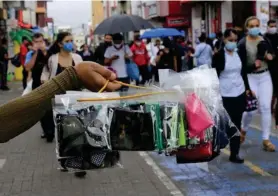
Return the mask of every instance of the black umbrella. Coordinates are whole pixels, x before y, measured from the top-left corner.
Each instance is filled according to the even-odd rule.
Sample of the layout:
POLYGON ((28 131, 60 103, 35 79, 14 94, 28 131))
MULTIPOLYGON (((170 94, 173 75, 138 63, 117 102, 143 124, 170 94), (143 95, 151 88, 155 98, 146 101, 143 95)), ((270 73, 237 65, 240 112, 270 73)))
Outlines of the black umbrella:
POLYGON ((142 29, 154 28, 148 21, 140 17, 135 15, 130 15, 125 14, 121 15, 116 15, 108 18, 98 25, 94 32, 94 34, 107 34, 124 33, 132 31, 138 31, 142 29))

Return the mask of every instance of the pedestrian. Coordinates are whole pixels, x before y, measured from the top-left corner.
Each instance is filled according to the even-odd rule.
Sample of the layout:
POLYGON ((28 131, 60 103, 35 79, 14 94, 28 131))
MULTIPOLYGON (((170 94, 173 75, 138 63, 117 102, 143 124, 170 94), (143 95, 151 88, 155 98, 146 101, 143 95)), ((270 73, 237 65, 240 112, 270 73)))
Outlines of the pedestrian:
POLYGON ((134 38, 134 42, 132 46, 131 45, 131 50, 133 54, 133 59, 134 63, 136 63, 139 69, 140 74, 142 78, 141 83, 140 81, 136 81, 136 84, 139 85, 139 83, 143 84, 143 85, 150 80, 150 73, 148 67, 149 62, 150 58, 146 47, 142 40, 140 40, 140 35, 136 35, 134 38))
POLYGON ((26 56, 28 52, 28 48, 30 44, 27 37, 23 37, 22 39, 22 43, 20 47, 20 51, 19 56, 20 54, 20 60, 21 64, 23 67, 23 72, 22 70, 23 78, 22 80, 23 84, 23 88, 24 90, 27 86, 27 81, 29 73, 30 72, 26 71, 25 67, 24 67, 26 56))
MULTIPOLYGON (((133 54, 128 45, 124 44, 123 35, 119 33, 112 35, 113 43, 113 45, 107 48, 104 55, 105 59, 103 63, 115 72, 117 76, 117 80, 118 80, 125 83, 130 83, 130 79, 127 72, 126 66, 126 62, 127 60, 132 58, 133 54)), ((123 87, 119 90, 123 91, 127 91, 128 89, 127 87, 123 87)))
POLYGON ((7 80, 8 64, 8 60, 9 60, 7 48, 8 47, 8 43, 6 38, 2 38, 1 42, 0 43, 0 73, 1 81, 0 88, 1 90, 6 91, 10 90, 8 86, 7 85, 7 80))
MULTIPOLYGON (((43 69, 47 64, 48 57, 47 50, 43 35, 41 33, 37 33, 33 35, 33 37, 32 50, 27 53, 26 58, 25 64, 24 66, 27 71, 31 71, 32 73, 32 90, 34 90, 41 86, 42 82, 41 81, 41 77, 43 69)), ((45 114, 40 120, 43 131, 41 138, 46 138, 48 142, 52 141, 54 137, 54 130, 53 126, 54 126, 53 120, 49 120, 49 119, 53 118, 49 113, 45 113, 45 114)))
POLYGON ((206 43, 206 41, 207 39, 205 34, 203 32, 199 38, 200 44, 197 45, 196 48, 194 56, 196 58, 197 62, 197 66, 206 65, 211 66, 213 52, 211 46, 206 43))
POLYGON ((94 56, 93 52, 92 52, 87 44, 83 44, 80 48, 81 48, 81 51, 79 53, 83 60, 84 61, 92 61, 94 60, 94 56))
MULTIPOLYGON (((247 36, 240 41, 238 45, 238 52, 241 59, 242 63, 246 68, 248 73, 248 79, 251 89, 255 94, 258 100, 260 113, 261 113, 261 124, 262 130, 263 148, 265 151, 274 152, 275 150, 275 145, 271 143, 270 139, 271 125, 271 104, 273 92, 273 87, 271 78, 268 67, 268 62, 272 60, 273 56, 270 51, 265 51, 263 56, 259 63, 257 63, 257 59, 259 51, 258 47, 261 43, 265 41, 263 37, 259 35, 260 33, 260 20, 256 17, 252 16, 247 19, 245 23, 245 26, 247 30, 247 36)), ((242 120, 242 142, 244 141, 246 133, 248 130, 253 116, 256 111, 250 112, 244 112, 242 120)))
POLYGON ((93 61, 98 63, 102 65, 105 65, 104 62, 105 57, 104 56, 105 52, 108 47, 112 45, 112 36, 110 34, 106 34, 104 37, 104 42, 99 45, 96 49, 94 55, 94 59, 93 61))
MULTIPOLYGON (((174 71, 177 71, 177 64, 176 57, 173 50, 172 49, 171 45, 165 40, 163 41, 164 45, 164 48, 159 50, 156 59, 156 66, 157 70, 162 69, 170 69, 174 71)), ((157 73, 156 78, 157 83, 159 80, 159 76, 157 73)))
POLYGON ((64 69, 70 66, 74 66, 79 63, 83 61, 82 60, 81 56, 75 53, 74 52, 74 46, 73 39, 72 35, 68 32, 62 32, 57 35, 57 38, 53 45, 49 48, 48 53, 49 58, 48 61, 47 65, 44 67, 41 78, 41 81, 45 82, 50 79, 61 73, 64 69))
POLYGON ((277 25, 275 20, 269 20, 267 24, 267 31, 264 36, 264 38, 268 40, 268 41, 272 47, 274 54, 275 54, 273 60, 271 61, 269 61, 268 65, 269 71, 271 75, 273 86, 273 97, 272 106, 274 117, 275 117, 276 129, 278 128, 278 106, 277 102, 278 94, 278 66, 277 68, 278 60, 277 56, 278 54, 278 40, 277 25))
POLYGON ((193 47, 189 47, 186 54, 186 67, 187 69, 185 70, 192 70, 194 67, 194 53, 195 51, 193 47))
POLYGON ((186 49, 184 45, 184 40, 182 36, 178 36, 174 37, 174 39, 173 48, 175 53, 177 64, 177 72, 181 72, 182 68, 182 66, 185 54, 186 49))
POLYGON ((220 93, 222 97, 223 104, 230 117, 232 121, 236 127, 231 127, 228 131, 227 129, 227 134, 230 139, 230 150, 231 152, 229 160, 235 163, 243 163, 245 160, 239 157, 240 143, 240 136, 236 135, 237 131, 241 129, 241 125, 242 115, 245 110, 246 106, 246 95, 251 93, 247 77, 247 73, 236 50, 237 46, 237 32, 232 29, 227 29, 224 33, 224 41, 225 47, 223 47, 213 56, 212 67, 215 68, 219 77, 220 93))

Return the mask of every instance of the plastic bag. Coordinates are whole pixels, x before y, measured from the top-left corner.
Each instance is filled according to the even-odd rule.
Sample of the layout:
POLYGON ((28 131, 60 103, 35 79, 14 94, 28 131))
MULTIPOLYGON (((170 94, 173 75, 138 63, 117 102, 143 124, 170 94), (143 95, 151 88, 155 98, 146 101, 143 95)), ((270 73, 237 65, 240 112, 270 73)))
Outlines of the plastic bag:
POLYGON ((207 109, 203 103, 197 96, 195 93, 192 93, 187 96, 185 100, 185 108, 187 116, 188 126, 189 137, 201 136, 200 140, 204 138, 204 131, 211 127, 214 123, 207 109))
POLYGON ((138 66, 132 61, 130 59, 130 61, 126 63, 126 67, 128 76, 131 80, 134 80, 138 81, 140 78, 140 74, 138 66))
MULTIPOLYGON (((109 133, 110 119, 108 119, 108 105, 95 103, 96 104, 88 103, 80 103, 76 100, 84 96, 96 97, 96 93, 79 92, 79 95, 72 92, 72 94, 59 95, 55 97, 54 108, 54 112, 56 127, 56 147, 57 157, 63 169, 80 170, 88 170, 115 166, 120 165, 120 156, 119 152, 111 149, 111 145, 109 133)), ((108 93, 107 96, 114 96, 118 93, 112 93, 112 95, 108 93)), ((111 105, 116 104, 116 102, 111 103, 111 105)))
POLYGON ((31 91, 32 93, 32 86, 33 80, 29 80, 31 81, 28 81, 27 85, 22 94, 22 96, 23 96, 30 93, 31 91))

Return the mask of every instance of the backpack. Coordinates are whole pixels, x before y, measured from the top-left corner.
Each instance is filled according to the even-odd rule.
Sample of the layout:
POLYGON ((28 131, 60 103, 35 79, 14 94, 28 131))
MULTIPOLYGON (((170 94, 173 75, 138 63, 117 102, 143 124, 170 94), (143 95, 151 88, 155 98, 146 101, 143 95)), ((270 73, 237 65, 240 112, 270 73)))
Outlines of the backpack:
POLYGON ((11 63, 16 67, 20 67, 21 65, 20 58, 20 54, 18 53, 14 55, 11 59, 11 63))

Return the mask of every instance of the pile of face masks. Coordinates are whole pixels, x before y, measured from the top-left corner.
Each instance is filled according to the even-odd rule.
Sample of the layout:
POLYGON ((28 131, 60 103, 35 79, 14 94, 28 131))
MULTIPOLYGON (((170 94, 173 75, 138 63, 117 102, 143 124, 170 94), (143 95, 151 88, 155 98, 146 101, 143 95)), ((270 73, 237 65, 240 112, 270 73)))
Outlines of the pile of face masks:
POLYGON ((167 83, 170 87, 165 86, 164 88, 153 87, 150 91, 171 91, 172 93, 162 95, 154 95, 147 98, 141 98, 126 100, 104 101, 100 99, 114 97, 118 98, 126 95, 138 93, 138 90, 134 91, 130 90, 123 95, 116 93, 67 92, 67 94, 55 96, 54 107, 53 107, 56 124, 56 146, 57 156, 63 168, 83 170, 111 167, 119 165, 120 157, 119 151, 155 151, 169 155, 177 154, 177 163, 199 162, 211 160, 220 153, 220 149, 226 146, 228 139, 225 131, 233 126, 222 104, 215 81, 195 84, 191 83, 190 87, 179 85, 184 84, 182 80, 197 81, 198 77, 210 78, 214 75, 218 77, 213 69, 205 69, 203 70, 197 70, 181 73, 184 75, 169 74, 169 79, 167 83), (101 98, 97 101, 77 102, 83 98, 101 98), (181 81, 174 81, 173 77, 180 78, 181 81))

